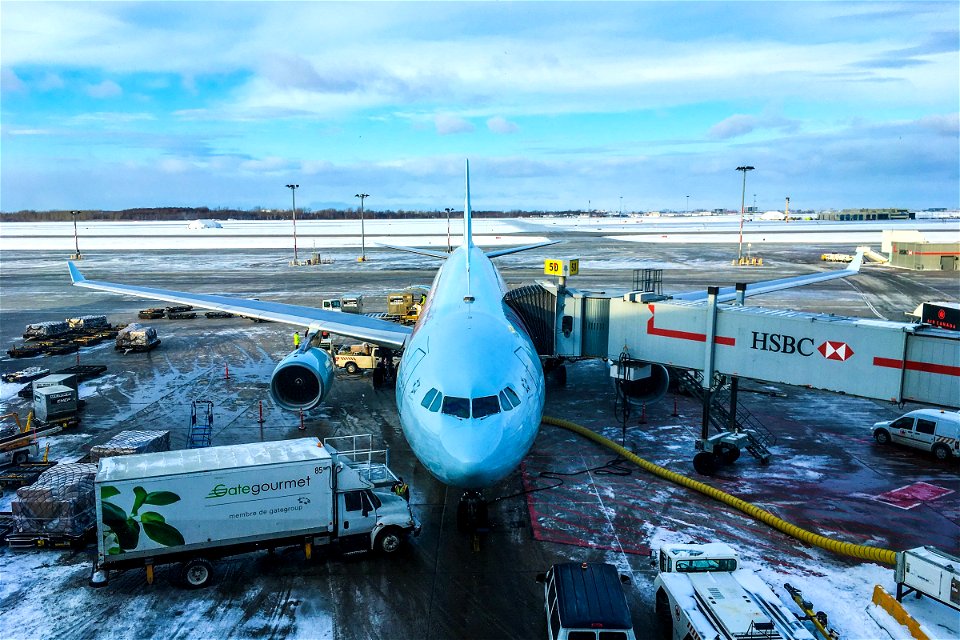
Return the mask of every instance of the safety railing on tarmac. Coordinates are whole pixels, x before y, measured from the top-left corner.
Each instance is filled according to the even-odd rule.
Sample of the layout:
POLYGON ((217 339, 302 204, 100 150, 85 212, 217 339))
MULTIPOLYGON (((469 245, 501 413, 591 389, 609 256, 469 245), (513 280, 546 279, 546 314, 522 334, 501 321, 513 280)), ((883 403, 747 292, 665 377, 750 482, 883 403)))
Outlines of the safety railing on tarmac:
POLYGON ((365 480, 376 486, 385 486, 397 481, 397 476, 389 469, 389 449, 372 449, 372 434, 362 434, 360 435, 339 436, 324 438, 323 445, 334 452, 338 460, 343 462, 355 470, 365 480))

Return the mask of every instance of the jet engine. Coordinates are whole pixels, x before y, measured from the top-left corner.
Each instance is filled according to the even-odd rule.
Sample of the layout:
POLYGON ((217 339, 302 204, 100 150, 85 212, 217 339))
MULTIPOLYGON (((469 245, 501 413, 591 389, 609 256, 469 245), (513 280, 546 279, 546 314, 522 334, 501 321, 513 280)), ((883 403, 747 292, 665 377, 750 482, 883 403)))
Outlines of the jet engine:
POLYGON ((271 394, 276 404, 282 408, 289 410, 310 409, 318 405, 330 390, 334 377, 334 366, 330 355, 322 349, 314 347, 301 352, 297 350, 293 351, 280 362, 272 373, 270 387, 271 394))
POLYGON ((667 369, 661 364, 644 363, 642 367, 637 368, 638 373, 622 377, 613 377, 619 389, 628 400, 634 403, 653 403, 664 397, 667 393, 670 382, 670 377, 667 369), (646 371, 649 368, 649 374, 645 375, 646 371))

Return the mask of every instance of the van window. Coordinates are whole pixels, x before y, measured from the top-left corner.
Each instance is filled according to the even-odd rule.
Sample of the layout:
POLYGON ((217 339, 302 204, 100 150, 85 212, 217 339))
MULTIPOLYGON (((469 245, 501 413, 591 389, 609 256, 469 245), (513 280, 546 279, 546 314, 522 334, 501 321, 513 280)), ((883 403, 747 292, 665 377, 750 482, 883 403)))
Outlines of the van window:
POLYGON ((922 419, 918 419, 915 428, 918 433, 928 434, 930 435, 934 434, 936 427, 936 422, 928 420, 922 419))
POLYGON ((619 631, 599 631, 599 640, 627 640, 627 637, 626 633, 619 631))
POLYGON ((732 559, 702 559, 698 560, 676 560, 676 571, 680 573, 690 572, 693 573, 697 572, 720 571, 726 572, 735 571, 737 567, 736 560, 732 559))
POLYGON ((911 429, 913 425, 913 417, 902 417, 891 423, 890 428, 893 429, 911 429))

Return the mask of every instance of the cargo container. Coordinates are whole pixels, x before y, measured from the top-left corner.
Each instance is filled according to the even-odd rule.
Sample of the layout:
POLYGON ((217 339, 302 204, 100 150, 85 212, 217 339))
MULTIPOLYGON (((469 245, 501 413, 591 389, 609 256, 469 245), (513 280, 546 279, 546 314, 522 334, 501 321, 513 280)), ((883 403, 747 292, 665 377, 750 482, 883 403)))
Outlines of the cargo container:
POLYGON ((61 385, 55 385, 34 389, 34 414, 37 420, 44 423, 55 421, 73 416, 77 413, 78 403, 78 394, 76 389, 61 385))
POLYGON ((373 463, 372 450, 339 450, 312 437, 294 440, 150 453, 101 459, 96 482, 96 511, 98 550, 91 586, 105 586, 112 571, 144 566, 148 582, 152 582, 154 565, 181 562, 179 575, 185 587, 198 588, 208 584, 212 576, 212 560, 232 554, 301 544, 309 560, 314 545, 337 543, 343 551, 375 550, 388 554, 397 551, 407 533, 419 534, 420 525, 406 501, 390 489, 398 480, 385 464, 373 463))

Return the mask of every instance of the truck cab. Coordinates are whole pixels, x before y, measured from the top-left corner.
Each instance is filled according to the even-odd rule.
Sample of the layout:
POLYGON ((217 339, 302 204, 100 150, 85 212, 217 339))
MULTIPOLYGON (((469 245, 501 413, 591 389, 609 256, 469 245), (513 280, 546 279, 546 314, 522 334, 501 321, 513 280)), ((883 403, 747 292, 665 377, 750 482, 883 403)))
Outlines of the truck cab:
POLYGON ((337 367, 344 369, 351 374, 355 374, 362 370, 371 370, 376 368, 380 354, 380 349, 375 345, 367 343, 362 343, 358 345, 345 345, 334 355, 334 362, 337 367))

